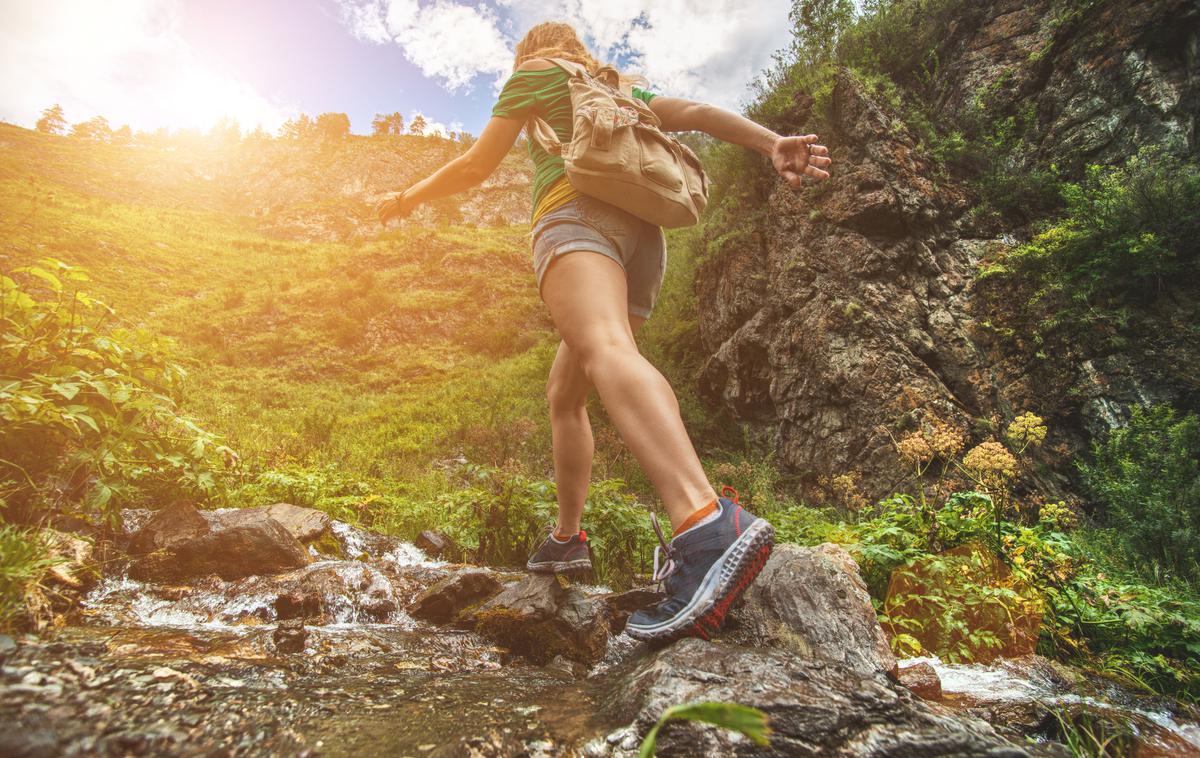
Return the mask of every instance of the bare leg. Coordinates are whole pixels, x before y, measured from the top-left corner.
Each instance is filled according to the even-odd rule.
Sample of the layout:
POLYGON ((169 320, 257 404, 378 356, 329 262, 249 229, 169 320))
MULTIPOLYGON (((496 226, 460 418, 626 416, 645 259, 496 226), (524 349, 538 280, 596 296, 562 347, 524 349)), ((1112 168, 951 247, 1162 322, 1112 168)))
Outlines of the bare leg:
POLYGON ((639 353, 628 316, 625 274, 619 264, 606 256, 580 250, 556 258, 543 276, 542 294, 563 340, 600 396, 621 437, 653 483, 675 528, 692 513, 716 497, 682 423, 678 402, 666 378, 639 353))
MULTIPOLYGON (((589 485, 594 451, 594 442, 586 404, 593 387, 574 353, 563 340, 560 344, 547 381, 547 394, 551 425, 558 510, 557 531, 561 534, 572 534, 579 531, 582 513, 589 485)), ((630 328, 635 334, 644 322, 645 318, 629 314, 630 328)))

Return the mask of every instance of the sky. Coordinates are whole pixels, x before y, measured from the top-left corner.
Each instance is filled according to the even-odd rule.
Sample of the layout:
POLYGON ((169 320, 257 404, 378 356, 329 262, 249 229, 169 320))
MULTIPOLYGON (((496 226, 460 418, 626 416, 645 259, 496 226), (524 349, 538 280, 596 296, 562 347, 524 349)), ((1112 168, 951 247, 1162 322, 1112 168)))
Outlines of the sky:
POLYGON ((43 109, 58 102, 71 124, 102 114, 114 128, 127 123, 135 130, 210 128, 222 117, 234 118, 246 132, 259 125, 273 133, 289 117, 333 111, 348 113, 353 133, 366 134, 375 113, 402 112, 407 124, 419 112, 434 132, 463 131, 479 134, 512 67, 514 45, 532 25, 549 19, 570 22, 596 57, 625 71, 646 75, 652 92, 709 102, 738 111, 752 98, 750 84, 772 65, 773 53, 791 45, 787 0, 275 0, 0 0, 0 120, 32 127, 43 109))

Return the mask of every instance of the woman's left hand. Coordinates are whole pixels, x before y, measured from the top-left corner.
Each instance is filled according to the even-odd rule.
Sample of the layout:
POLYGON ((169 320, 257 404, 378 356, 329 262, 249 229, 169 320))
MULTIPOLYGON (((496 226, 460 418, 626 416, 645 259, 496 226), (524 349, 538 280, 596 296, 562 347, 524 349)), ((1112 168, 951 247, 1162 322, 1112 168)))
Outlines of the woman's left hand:
POLYGON ((381 224, 385 225, 392 219, 405 217, 411 213, 415 206, 411 201, 406 200, 406 192, 403 191, 378 203, 375 209, 381 224))

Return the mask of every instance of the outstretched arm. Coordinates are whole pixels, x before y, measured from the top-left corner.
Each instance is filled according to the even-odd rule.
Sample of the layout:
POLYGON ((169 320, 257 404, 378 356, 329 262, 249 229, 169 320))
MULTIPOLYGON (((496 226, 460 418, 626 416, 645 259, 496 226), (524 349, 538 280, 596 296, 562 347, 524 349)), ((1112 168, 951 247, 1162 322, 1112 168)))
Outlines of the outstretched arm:
POLYGON ((480 183, 490 175, 502 161, 515 142, 523 126, 523 121, 500 117, 492 117, 485 127, 477 141, 464 153, 446 164, 433 174, 403 191, 380 202, 376 207, 377 214, 381 223, 386 224, 389 220, 406 216, 419 205, 430 200, 459 193, 480 183))
POLYGON ((649 106, 661 120, 663 131, 702 131, 720 140, 748 147, 771 159, 778 173, 794 187, 800 187, 803 174, 822 181, 829 178, 828 168, 831 162, 826 146, 817 144, 817 135, 782 136, 759 124, 738 114, 707 103, 659 95, 651 99, 649 106))

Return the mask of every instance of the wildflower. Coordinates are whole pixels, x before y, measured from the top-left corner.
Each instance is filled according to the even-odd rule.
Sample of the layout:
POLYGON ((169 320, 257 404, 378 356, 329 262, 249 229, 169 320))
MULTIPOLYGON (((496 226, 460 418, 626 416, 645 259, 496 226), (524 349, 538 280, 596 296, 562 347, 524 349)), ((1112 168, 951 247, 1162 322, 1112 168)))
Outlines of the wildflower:
POLYGON ((1046 437, 1047 429, 1042 418, 1030 412, 1025 412, 1014 419, 1007 428, 1006 435, 1013 442, 1021 445, 1022 451, 1025 447, 1039 445, 1046 437))
POLYGON ((965 445, 965 435, 957 428, 948 422, 936 418, 931 421, 932 431, 929 436, 929 443, 935 453, 940 456, 947 458, 957 455, 965 445))
POLYGON ((967 470, 973 472, 982 477, 990 475, 1005 478, 1015 475, 1016 471, 1016 459, 1002 444, 994 440, 988 440, 971 449, 964 457, 962 463, 967 470))
POLYGON ((934 451, 921 432, 913 432, 902 438, 896 445, 897 450, 904 461, 917 465, 933 457, 934 451))

